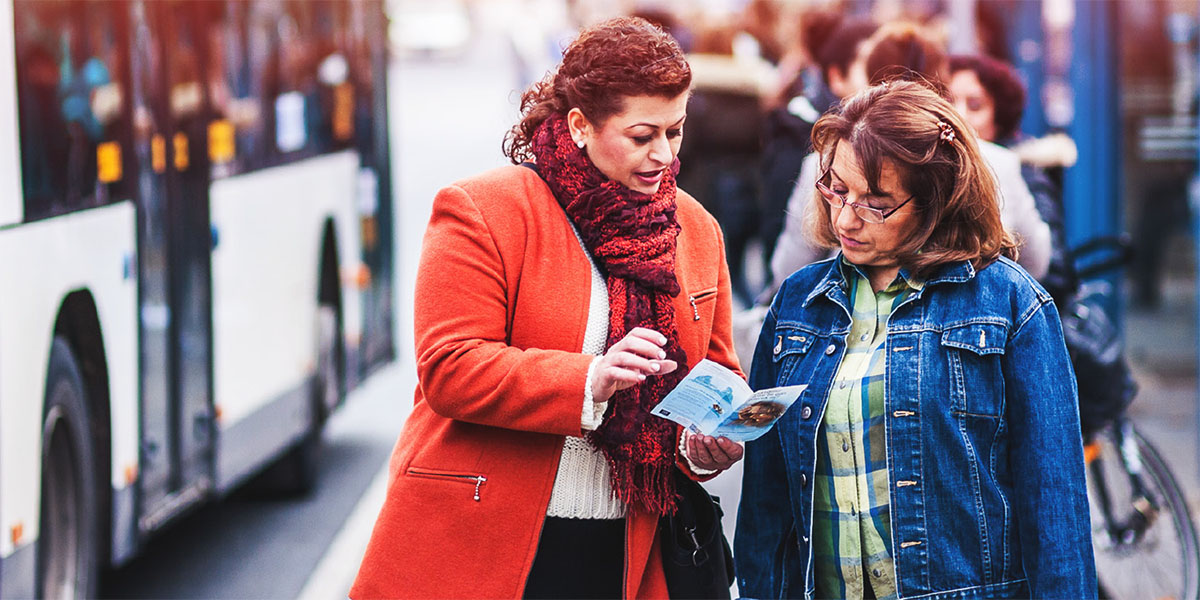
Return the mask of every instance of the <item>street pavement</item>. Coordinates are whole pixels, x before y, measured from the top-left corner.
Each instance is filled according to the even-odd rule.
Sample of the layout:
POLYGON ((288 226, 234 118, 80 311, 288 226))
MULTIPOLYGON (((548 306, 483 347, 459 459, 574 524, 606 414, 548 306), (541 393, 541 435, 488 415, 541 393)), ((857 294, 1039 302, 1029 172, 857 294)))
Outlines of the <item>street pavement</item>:
POLYGON ((1197 330, 1196 283, 1192 278, 1171 274, 1164 279, 1162 304, 1155 310, 1130 307, 1125 314, 1125 327, 1127 355, 1139 386, 1139 393, 1128 412, 1135 424, 1160 451, 1176 476, 1190 504, 1194 517, 1200 522, 1200 449, 1197 445, 1200 426, 1197 404, 1197 330))

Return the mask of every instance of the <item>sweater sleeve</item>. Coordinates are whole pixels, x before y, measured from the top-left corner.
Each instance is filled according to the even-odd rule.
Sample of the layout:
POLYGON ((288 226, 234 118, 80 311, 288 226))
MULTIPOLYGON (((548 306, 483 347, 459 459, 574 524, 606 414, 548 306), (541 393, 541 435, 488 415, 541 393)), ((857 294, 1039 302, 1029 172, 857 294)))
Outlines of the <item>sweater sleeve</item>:
POLYGON ((1019 159, 1015 152, 988 142, 982 142, 979 147, 992 168, 997 180, 1001 197, 1001 217, 1005 228, 1019 236, 1020 245, 1017 262, 1036 279, 1042 279, 1048 271, 1051 255, 1051 235, 1049 227, 1038 212, 1035 200, 1021 173, 1019 159))
POLYGON ((423 396, 433 411, 445 417, 478 424, 559 435, 581 435, 581 414, 591 356, 562 350, 511 347, 507 342, 508 294, 505 270, 520 267, 508 264, 482 212, 463 188, 450 186, 437 194, 423 244, 414 297, 417 373, 423 396))

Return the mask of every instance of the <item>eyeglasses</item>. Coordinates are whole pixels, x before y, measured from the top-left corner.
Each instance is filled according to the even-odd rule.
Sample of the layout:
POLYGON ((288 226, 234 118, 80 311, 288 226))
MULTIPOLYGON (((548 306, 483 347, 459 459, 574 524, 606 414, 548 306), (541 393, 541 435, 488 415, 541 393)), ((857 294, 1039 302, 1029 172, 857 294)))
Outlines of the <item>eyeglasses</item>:
POLYGON ((877 224, 883 224, 887 217, 891 216, 916 196, 911 196, 903 202, 885 212, 879 209, 851 202, 844 195, 836 193, 823 182, 829 175, 828 169, 817 181, 816 186, 818 190, 831 207, 840 209, 845 206, 849 206, 859 218, 868 223, 877 224))

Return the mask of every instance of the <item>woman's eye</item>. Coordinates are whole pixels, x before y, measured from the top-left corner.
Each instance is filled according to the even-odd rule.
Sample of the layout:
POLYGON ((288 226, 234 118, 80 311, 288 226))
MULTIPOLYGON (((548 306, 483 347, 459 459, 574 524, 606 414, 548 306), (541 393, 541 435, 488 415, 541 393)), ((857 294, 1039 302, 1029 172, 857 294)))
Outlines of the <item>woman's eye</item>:
POLYGON ((667 138, 679 138, 682 134, 682 129, 668 129, 667 132, 667 138))
POLYGON ((641 144, 646 144, 650 142, 653 138, 652 136, 634 136, 633 139, 636 143, 641 144))

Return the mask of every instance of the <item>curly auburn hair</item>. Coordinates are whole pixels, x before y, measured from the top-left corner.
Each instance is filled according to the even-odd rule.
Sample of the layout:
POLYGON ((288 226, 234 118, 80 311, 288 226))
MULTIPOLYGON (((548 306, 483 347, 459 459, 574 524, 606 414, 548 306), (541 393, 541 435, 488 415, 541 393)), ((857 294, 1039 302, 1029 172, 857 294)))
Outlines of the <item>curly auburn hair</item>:
MULTIPOLYGON (((1016 259, 1016 241, 1002 226, 997 183, 979 149, 977 139, 952 105, 934 90, 918 82, 900 80, 872 86, 846 99, 835 111, 826 114, 813 126, 814 149, 822 158, 823 173, 827 171, 841 142, 849 146, 857 157, 872 193, 882 194, 879 185, 884 163, 891 163, 898 172, 902 187, 913 196, 918 222, 897 252, 897 263, 924 279, 944 264, 968 259, 978 270, 995 261, 1001 255, 1016 259), (942 124, 954 133, 947 142, 942 124)), ((808 224, 811 238, 827 248, 838 248, 838 240, 831 223, 831 207, 827 202, 813 201, 808 224)), ((814 189, 814 198, 821 198, 814 189)))
POLYGON ((993 124, 996 129, 996 137, 1000 140, 1012 138, 1019 130, 1026 99, 1026 90, 1015 68, 1008 63, 985 55, 951 55, 950 60, 950 71, 952 75, 960 71, 970 71, 975 74, 984 90, 993 102, 993 124))
POLYGON ((654 96, 673 98, 689 90, 692 74, 681 47, 675 39, 658 27, 642 18, 621 16, 584 29, 566 49, 560 65, 523 93, 520 107, 522 118, 505 136, 504 152, 515 165, 533 158, 530 146, 535 131, 547 119, 555 115, 564 116, 573 108, 579 108, 590 123, 598 125, 624 110, 624 98, 635 96, 654 96))

